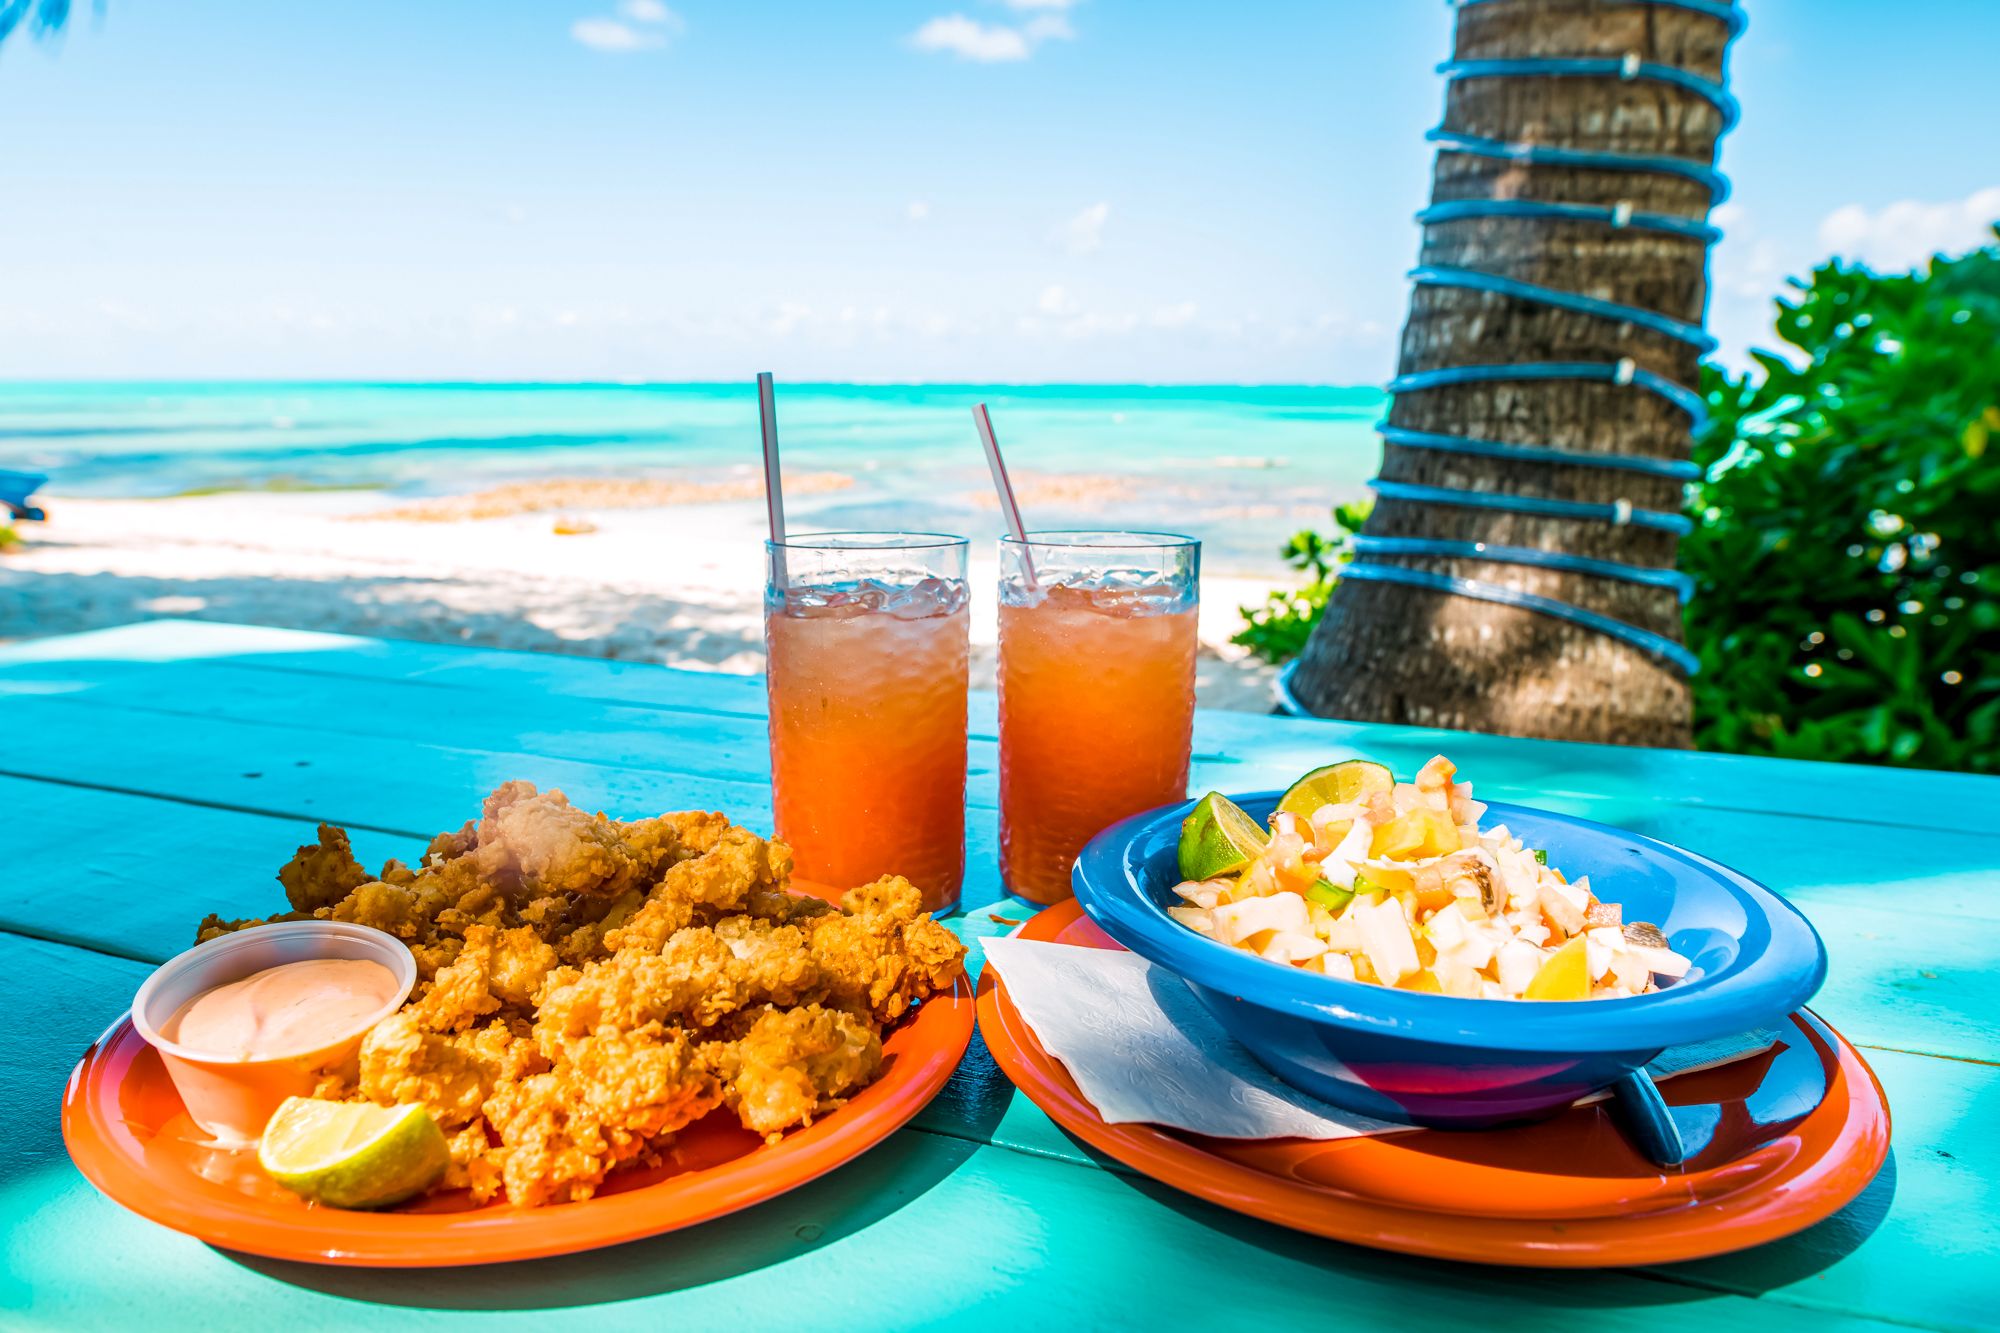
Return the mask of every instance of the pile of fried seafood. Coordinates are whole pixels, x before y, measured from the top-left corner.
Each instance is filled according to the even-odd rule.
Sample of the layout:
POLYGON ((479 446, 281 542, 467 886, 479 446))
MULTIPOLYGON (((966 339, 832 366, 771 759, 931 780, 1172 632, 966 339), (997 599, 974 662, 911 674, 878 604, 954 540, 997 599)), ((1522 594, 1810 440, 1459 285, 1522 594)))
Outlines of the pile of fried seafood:
MULTIPOLYGON (((614 1169, 663 1161, 676 1132, 719 1106, 771 1141, 835 1108, 879 1073, 884 1027, 961 975, 965 946, 923 912, 919 890, 897 877, 850 890, 839 906, 787 891, 791 852, 712 813, 672 813, 627 823, 577 809, 559 792, 512 781, 488 796, 479 819, 433 840, 417 868, 392 860, 374 877, 355 860, 345 831, 328 825, 278 873, 293 910, 270 920, 318 918, 372 925, 408 943, 420 977, 409 1003, 367 1033, 355 1068, 330 1074, 317 1096, 426 1106, 449 1138, 453 1165, 441 1185, 525 1206, 588 1199, 614 1169)), ((207 918, 198 939, 261 923, 207 918)))

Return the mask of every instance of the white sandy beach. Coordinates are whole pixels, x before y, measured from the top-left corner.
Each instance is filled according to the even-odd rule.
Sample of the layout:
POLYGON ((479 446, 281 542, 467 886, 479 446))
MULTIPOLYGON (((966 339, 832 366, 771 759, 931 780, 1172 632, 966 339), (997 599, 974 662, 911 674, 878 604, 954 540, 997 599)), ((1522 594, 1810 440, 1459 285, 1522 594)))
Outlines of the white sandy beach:
MULTIPOLYGON (((376 518, 406 501, 374 491, 309 494, 240 493, 158 500, 77 499, 44 493, 51 521, 20 526, 25 544, 0 557, 0 640, 74 632, 168 615, 649 662, 743 674, 761 671, 762 504, 752 499, 699 497, 655 507, 568 507, 452 521, 413 517, 376 518)), ((1257 600, 1283 576, 1217 572, 1203 576, 1198 696, 1202 706, 1264 712, 1272 708, 1272 670, 1226 641, 1240 626, 1238 606, 1257 600)), ((973 546, 973 686, 992 688, 994 654, 994 561, 990 542, 973 546)))

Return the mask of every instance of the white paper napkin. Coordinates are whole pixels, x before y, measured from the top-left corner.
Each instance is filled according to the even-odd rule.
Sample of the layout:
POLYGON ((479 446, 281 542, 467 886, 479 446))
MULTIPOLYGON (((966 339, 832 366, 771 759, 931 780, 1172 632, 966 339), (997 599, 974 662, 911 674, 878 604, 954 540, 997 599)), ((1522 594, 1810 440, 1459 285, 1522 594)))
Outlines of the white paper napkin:
MULTIPOLYGON (((1178 977, 1131 953, 1011 938, 985 940, 986 959, 1007 982, 1009 997, 1047 1051, 1060 1061, 1106 1123, 1153 1123, 1217 1138, 1250 1139, 1293 1137, 1322 1140, 1399 1131, 1407 1128, 1338 1109, 1292 1088, 1267 1071, 1218 1024, 1178 977)), ((1768 1030, 1664 1052, 1649 1068, 1656 1080, 1733 1061, 1775 1045, 1780 1033, 1768 1030)))

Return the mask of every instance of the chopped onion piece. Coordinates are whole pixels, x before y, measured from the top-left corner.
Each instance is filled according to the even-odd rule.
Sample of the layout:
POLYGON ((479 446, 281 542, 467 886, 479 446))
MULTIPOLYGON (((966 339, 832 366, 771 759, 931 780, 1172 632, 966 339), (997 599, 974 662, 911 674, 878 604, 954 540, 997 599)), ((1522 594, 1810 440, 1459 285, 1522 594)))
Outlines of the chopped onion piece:
POLYGON ((1350 981, 1357 980, 1353 960, 1343 953, 1328 951, 1320 956, 1316 961, 1320 970, 1326 975, 1350 981))
POLYGON ((1378 904, 1358 900, 1350 906, 1346 915, 1355 918, 1360 934, 1362 951, 1384 984, 1393 985, 1420 969, 1420 964, 1408 921, 1399 900, 1389 898, 1378 904))
POLYGON ((1510 940, 1499 949, 1495 961, 1500 987, 1509 997, 1519 997, 1524 993, 1545 960, 1545 952, 1522 938, 1510 940))
POLYGON ((1629 946, 1634 955, 1644 961, 1652 974, 1680 980, 1692 969, 1690 960, 1671 950, 1640 946, 1629 946))
POLYGON ((1305 900, 1295 893, 1272 893, 1216 907, 1211 913, 1214 938, 1225 944, 1235 944, 1251 940, 1267 932, 1282 931, 1310 934, 1310 917, 1305 900))
POLYGON ((1261 957, 1279 962, 1296 963, 1318 958, 1328 951, 1326 944, 1314 935, 1287 931, 1278 931, 1259 950, 1261 957))

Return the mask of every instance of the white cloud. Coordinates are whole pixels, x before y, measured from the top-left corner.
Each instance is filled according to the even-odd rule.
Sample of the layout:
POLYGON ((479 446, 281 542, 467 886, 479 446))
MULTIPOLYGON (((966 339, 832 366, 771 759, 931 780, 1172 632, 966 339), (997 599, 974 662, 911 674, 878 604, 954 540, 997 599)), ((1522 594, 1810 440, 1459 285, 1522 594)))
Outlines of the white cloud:
POLYGON ((1769 238, 1751 232, 1728 239, 1727 243, 1717 248, 1712 268, 1711 286, 1719 293, 1763 302, 1777 294, 1786 274, 1786 262, 1777 244, 1769 238))
POLYGON ((780 304, 765 326, 771 334, 781 337, 788 336, 803 326, 816 320, 816 313, 812 307, 802 303, 787 301, 780 304))
POLYGON ((624 53, 663 48, 670 39, 684 31, 685 25, 679 15, 660 0, 621 0, 616 9, 620 18, 592 17, 577 20, 571 27, 571 37, 586 47, 603 52, 624 53))
POLYGON ((915 200, 908 204, 906 210, 906 218, 913 223, 922 223, 928 220, 930 213, 930 206, 926 200, 915 200))
POLYGON ((585 18, 572 23, 571 35, 579 43, 594 50, 615 53, 625 53, 662 47, 666 39, 658 33, 641 31, 627 24, 614 19, 600 18, 585 18))
POLYGON ((928 20, 910 38, 911 45, 923 52, 947 52, 965 60, 983 63, 1015 62, 1027 59, 1043 41, 1073 39, 1076 33, 1062 13, 1073 0, 1006 0, 1011 9, 1040 11, 1020 27, 984 23, 957 13, 928 20))
POLYGON ((1819 239, 1827 250, 1885 272, 1921 266, 1936 253, 1960 253, 1992 242, 1992 224, 2000 218, 2000 185, 1978 190, 1961 200, 1932 203, 1909 200, 1896 202, 1874 212, 1854 203, 1830 213, 1819 226, 1819 239))
POLYGON ((1101 247, 1102 235, 1110 211, 1108 202, 1101 201, 1086 208, 1056 228, 1052 234, 1052 241, 1070 254, 1079 255, 1092 253, 1101 247))
POLYGON ((98 313, 112 323, 125 329, 156 333, 163 326, 156 312, 115 300, 104 299, 97 302, 98 313))
POLYGON ((1055 339, 1066 341, 1126 338, 1151 335, 1175 342, 1188 339, 1211 340, 1218 336, 1236 337, 1241 331, 1240 322, 1232 325, 1198 322, 1199 306, 1192 300, 1156 307, 1148 314, 1130 310, 1091 308, 1062 284, 1050 284, 1041 290, 1031 311, 1016 315, 1012 330, 1020 337, 1037 342, 1055 339))
POLYGON ((637 22, 663 26, 674 32, 684 30, 684 24, 680 16, 659 0, 624 0, 619 6, 620 15, 637 22))
POLYGON ((1000 25, 987 25, 957 14, 929 20, 912 35, 911 42, 919 51, 952 53, 961 59, 984 63, 1026 60, 1031 53, 1031 44, 1020 30, 1000 25))
POLYGON ((1794 234, 1781 239, 1763 232, 1758 218, 1734 200, 1714 209, 1709 220, 1726 233, 1713 252, 1710 270, 1711 299, 1707 319, 1710 332, 1720 340, 1715 360, 1735 370, 1747 366, 1750 350, 1771 346, 1772 304, 1790 274, 1804 273, 1818 260, 1817 247, 1807 236, 1794 234))

